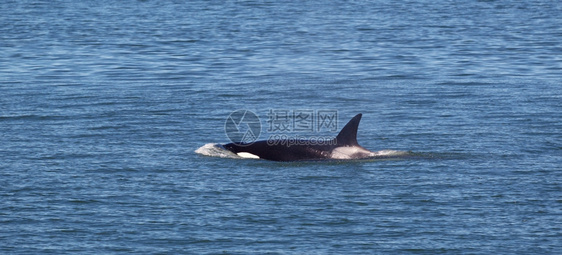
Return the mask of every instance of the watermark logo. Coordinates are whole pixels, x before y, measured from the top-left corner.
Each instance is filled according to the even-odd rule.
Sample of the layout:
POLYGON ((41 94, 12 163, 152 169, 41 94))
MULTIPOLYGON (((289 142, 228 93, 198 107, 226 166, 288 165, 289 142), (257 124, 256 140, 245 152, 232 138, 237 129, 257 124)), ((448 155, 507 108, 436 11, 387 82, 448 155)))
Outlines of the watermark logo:
MULTIPOLYGON (((335 110, 321 109, 323 110, 301 109, 269 109, 267 115, 267 132, 271 134, 266 140, 269 145, 274 145, 279 144, 287 146, 298 145, 328 145, 333 142, 333 138, 320 137, 316 136, 309 137, 305 137, 301 135, 295 136, 289 136, 288 133, 303 132, 309 133, 320 132, 338 132, 338 112, 335 110)), ((225 124, 225 130, 226 134, 231 141, 238 145, 249 145, 257 140, 261 132, 261 123, 259 117, 253 112, 246 110, 238 110, 231 113, 227 118, 225 124)))
POLYGON ((225 132, 229 139, 234 143, 238 145, 247 145, 251 144, 257 140, 261 132, 261 123, 259 117, 254 113, 250 111, 246 110, 238 110, 231 113, 227 118, 225 122, 225 132))

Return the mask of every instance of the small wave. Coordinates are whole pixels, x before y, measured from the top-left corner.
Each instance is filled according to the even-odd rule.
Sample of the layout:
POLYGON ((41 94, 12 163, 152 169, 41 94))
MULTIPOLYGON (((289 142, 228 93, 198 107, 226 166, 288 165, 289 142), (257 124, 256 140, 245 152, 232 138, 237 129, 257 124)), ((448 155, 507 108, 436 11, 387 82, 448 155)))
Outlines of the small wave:
POLYGON ((380 151, 376 151, 375 153, 375 157, 394 157, 407 156, 412 154, 406 151, 390 150, 382 150, 380 151))
POLYGON ((201 155, 214 157, 229 158, 240 158, 240 157, 229 151, 223 148, 222 145, 215 143, 208 143, 197 149, 195 152, 201 155))

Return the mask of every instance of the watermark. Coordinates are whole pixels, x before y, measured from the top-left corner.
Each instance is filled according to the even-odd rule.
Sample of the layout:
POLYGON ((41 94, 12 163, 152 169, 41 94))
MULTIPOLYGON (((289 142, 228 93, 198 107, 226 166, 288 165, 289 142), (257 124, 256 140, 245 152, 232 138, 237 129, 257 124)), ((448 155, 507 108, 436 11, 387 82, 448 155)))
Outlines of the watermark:
POLYGON ((261 132, 261 122, 258 116, 254 113, 250 111, 246 110, 238 110, 231 113, 227 118, 225 122, 225 132, 228 137, 230 141, 238 145, 244 145, 253 143, 257 140, 261 132))
MULTIPOLYGON (((283 145, 287 146, 300 145, 329 145, 334 142, 333 138, 329 138, 314 136, 310 137, 298 136, 289 136, 288 133, 303 132, 311 133, 318 132, 338 132, 338 114, 337 110, 325 109, 316 110, 310 109, 269 109, 267 112, 267 132, 271 134, 266 140, 269 145, 283 145)), ((251 144, 256 141, 261 133, 261 122, 259 117, 253 112, 246 110, 238 110, 231 113, 227 118, 225 124, 225 132, 228 138, 234 143, 242 146, 251 144)))
POLYGON ((300 109, 296 110, 280 109, 270 109, 268 112, 268 132, 276 133, 279 132, 314 132, 327 131, 334 132, 338 131, 337 121, 338 113, 336 110, 320 110, 300 109))
POLYGON ((296 145, 335 145, 336 141, 332 138, 323 137, 319 137, 311 136, 313 137, 295 136, 289 136, 284 134, 278 135, 272 135, 268 138, 267 143, 269 146, 276 145, 281 145, 289 147, 296 145))

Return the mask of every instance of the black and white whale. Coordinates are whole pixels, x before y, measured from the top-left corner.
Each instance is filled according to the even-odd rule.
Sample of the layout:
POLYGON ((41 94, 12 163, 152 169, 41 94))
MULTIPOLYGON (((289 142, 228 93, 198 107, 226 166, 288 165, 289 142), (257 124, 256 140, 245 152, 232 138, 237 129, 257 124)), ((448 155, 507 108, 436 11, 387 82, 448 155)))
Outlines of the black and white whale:
POLYGON ((221 145, 227 150, 243 158, 257 158, 269 160, 278 161, 333 160, 343 160, 373 158, 379 156, 384 156, 391 152, 397 151, 385 151, 375 152, 367 150, 358 144, 357 139, 357 134, 358 126, 363 114, 358 114, 346 124, 335 138, 331 140, 300 140, 296 141, 282 140, 276 140, 258 141, 251 143, 232 143, 221 145))

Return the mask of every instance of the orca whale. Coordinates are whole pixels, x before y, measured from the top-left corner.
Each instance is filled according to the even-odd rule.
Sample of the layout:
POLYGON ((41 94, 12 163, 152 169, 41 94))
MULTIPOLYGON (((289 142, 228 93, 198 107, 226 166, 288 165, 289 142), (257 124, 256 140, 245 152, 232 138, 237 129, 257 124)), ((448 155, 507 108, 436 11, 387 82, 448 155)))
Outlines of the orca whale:
POLYGON ((227 150, 234 153, 243 158, 256 158, 277 161, 292 161, 337 160, 360 159, 375 157, 380 153, 370 151, 359 145, 357 141, 357 134, 358 126, 362 116, 361 112, 355 116, 346 124, 335 138, 331 140, 322 141, 318 140, 298 140, 294 141, 284 140, 276 140, 258 141, 251 143, 232 143, 221 145, 227 150))

